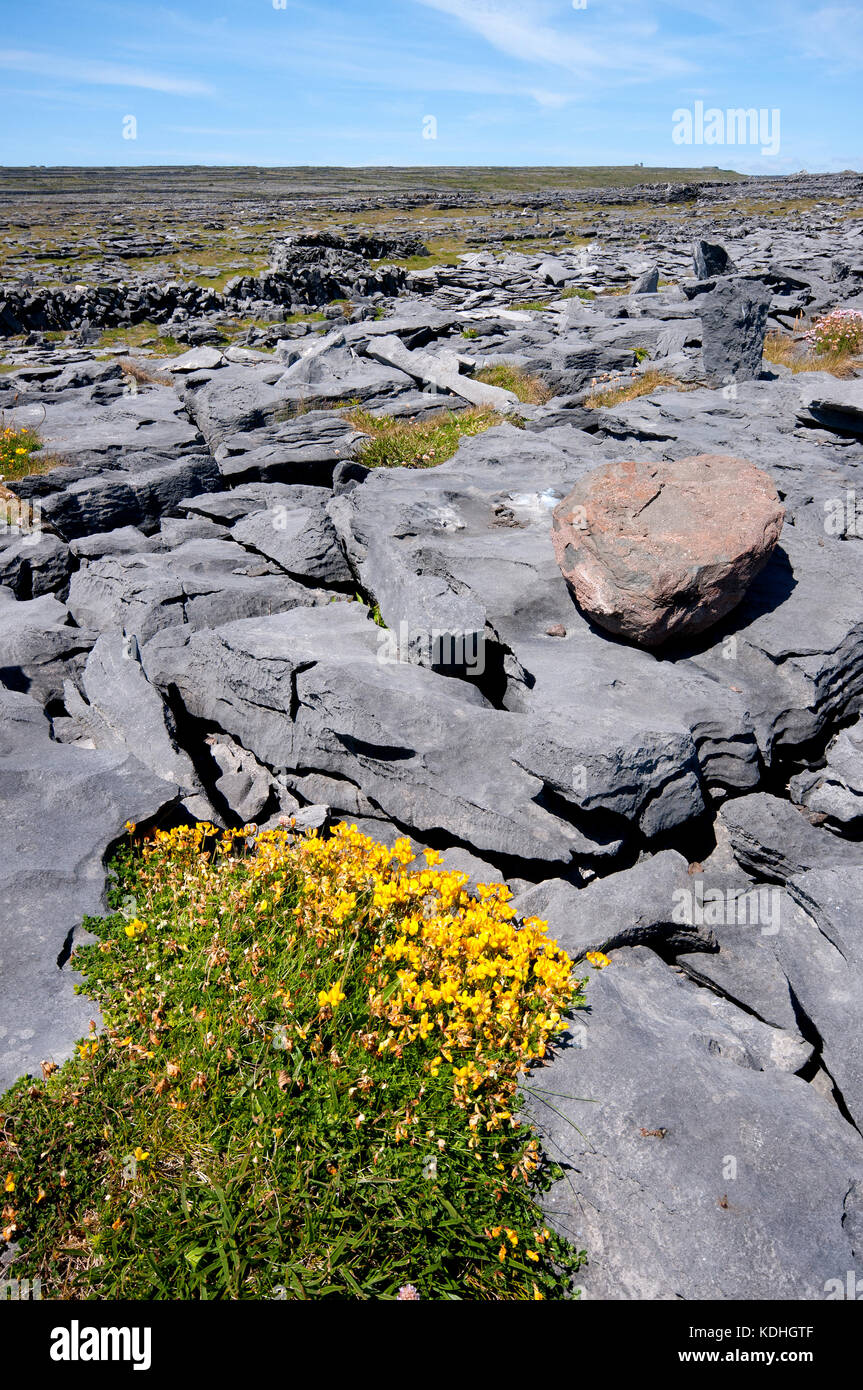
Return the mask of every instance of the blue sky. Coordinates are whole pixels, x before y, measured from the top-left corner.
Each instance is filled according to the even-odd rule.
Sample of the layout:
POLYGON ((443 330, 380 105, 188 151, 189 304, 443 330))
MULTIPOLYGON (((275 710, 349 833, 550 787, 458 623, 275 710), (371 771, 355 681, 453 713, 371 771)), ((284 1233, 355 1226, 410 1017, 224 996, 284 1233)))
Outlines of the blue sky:
POLYGON ((863 168, 863 2, 833 5, 801 0, 193 0, 166 6, 113 0, 5 0, 0 43, 0 80, 5 118, 0 136, 1 164, 517 165, 576 164, 720 165, 748 172, 863 168), (779 110, 782 140, 775 156, 748 144, 675 145, 672 134, 674 111, 706 107, 779 110))

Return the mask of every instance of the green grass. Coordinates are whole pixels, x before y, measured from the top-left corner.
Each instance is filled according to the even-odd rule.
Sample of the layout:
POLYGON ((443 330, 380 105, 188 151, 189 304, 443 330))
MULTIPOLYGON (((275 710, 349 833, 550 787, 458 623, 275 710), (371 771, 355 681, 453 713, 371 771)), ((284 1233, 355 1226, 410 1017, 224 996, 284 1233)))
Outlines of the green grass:
POLYGON ((540 312, 548 309, 551 302, 550 300, 535 300, 515 303, 509 306, 512 310, 521 311, 533 311, 540 312))
POLYGON ((523 403, 544 405, 552 396, 553 392, 541 379, 518 368, 504 364, 481 369, 475 373, 475 380, 512 392, 523 403))
POLYGON ((581 287, 568 287, 561 292, 560 298, 565 300, 574 298, 578 298, 588 302, 595 300, 596 296, 595 292, 589 289, 581 287))
MULTIPOLYGON (((259 267, 248 266, 240 269, 220 269, 219 273, 208 277, 198 273, 191 276, 190 283, 196 284, 205 289, 211 289, 218 293, 222 293, 229 282, 238 276, 253 277, 260 275, 265 268, 259 267)), ((218 263, 214 263, 215 270, 218 263)))
POLYGON ((377 602, 373 602, 363 597, 360 593, 356 593, 353 600, 366 608, 373 622, 379 627, 383 629, 387 629, 387 625, 384 621, 379 606, 377 602))
POLYGON ((400 258, 385 257, 371 262, 372 269, 378 269, 385 265, 393 265, 408 271, 424 270, 437 266, 458 266, 458 257, 471 249, 462 238, 442 237, 426 241, 429 247, 429 254, 400 258))
POLYGON ((488 886, 478 902, 466 897, 464 877, 416 864, 406 840, 390 851, 342 826, 329 841, 279 830, 257 840, 200 826, 124 843, 114 862, 109 917, 86 923, 99 940, 75 952, 75 962, 105 1021, 60 1069, 44 1063, 42 1079, 23 1078, 0 1099, 1 1253, 11 1240, 21 1243, 13 1277, 42 1279, 46 1297, 69 1299, 394 1299, 409 1284, 426 1300, 565 1299, 582 1256, 546 1229, 535 1200, 559 1170, 552 1167, 529 1126, 514 1119, 519 1074, 545 1053, 583 998, 570 961, 535 922, 513 931, 506 889, 488 886))
POLYGON ((174 336, 158 337, 158 325, 151 321, 145 321, 135 325, 130 325, 104 330, 97 345, 101 348, 129 348, 140 347, 150 342, 150 349, 154 355, 165 356, 175 356, 183 347, 174 336))
POLYGON ((355 428, 371 436, 368 443, 362 446, 357 456, 359 461, 368 467, 430 467, 441 463, 454 455, 462 438, 474 436, 501 422, 502 417, 488 408, 474 408, 458 413, 453 411, 408 421, 373 414, 364 410, 354 410, 347 418, 355 428))

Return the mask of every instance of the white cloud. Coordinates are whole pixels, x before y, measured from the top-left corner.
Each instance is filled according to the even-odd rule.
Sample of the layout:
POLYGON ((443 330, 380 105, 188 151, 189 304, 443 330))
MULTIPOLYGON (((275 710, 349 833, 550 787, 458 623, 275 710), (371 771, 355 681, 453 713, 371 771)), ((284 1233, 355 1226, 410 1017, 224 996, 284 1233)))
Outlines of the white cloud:
POLYGON ((119 64, 95 60, 84 60, 26 50, 0 49, 0 68, 58 78, 82 84, 138 88, 182 96, 212 95, 215 91, 210 85, 194 79, 176 77, 119 64))
POLYGON ((692 64, 665 41, 650 44, 657 34, 657 26, 649 18, 635 14, 631 5, 624 11, 617 10, 613 17, 606 14, 592 15, 589 9, 574 10, 552 22, 560 7, 551 5, 544 0, 414 0, 419 4, 451 16, 503 53, 518 60, 562 68, 588 83, 606 77, 658 79, 690 72, 692 64))
POLYGON ((793 26, 792 35, 798 47, 805 57, 811 60, 844 68, 855 68, 863 65, 863 13, 858 7, 842 6, 830 6, 819 9, 810 15, 798 16, 793 26))
POLYGON ((542 107, 546 109, 561 109, 574 100, 573 94, 567 94, 549 91, 542 89, 532 88, 527 91, 528 95, 542 107))

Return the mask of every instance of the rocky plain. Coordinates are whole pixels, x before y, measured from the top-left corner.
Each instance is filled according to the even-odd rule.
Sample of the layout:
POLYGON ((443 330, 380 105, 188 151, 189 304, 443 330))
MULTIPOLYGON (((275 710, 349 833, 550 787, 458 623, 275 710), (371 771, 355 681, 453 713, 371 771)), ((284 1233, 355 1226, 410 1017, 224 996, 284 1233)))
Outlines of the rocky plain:
POLYGON ((753 179, 691 171, 685 179, 547 187, 539 175, 458 182, 277 186, 221 171, 217 185, 165 175, 13 170, 0 179, 0 405, 4 426, 39 434, 31 470, 6 481, 0 504, 0 754, 4 836, 0 883, 0 1087, 70 1053, 95 1007, 73 987, 82 918, 104 911, 106 866, 126 827, 203 820, 234 827, 349 822, 385 843, 405 834, 478 882, 506 882, 519 915, 540 917, 575 960, 604 951, 612 964, 589 975, 588 1008, 524 1085, 525 1108, 564 1175, 544 1198, 548 1219, 589 1257, 579 1281, 588 1299, 822 1299, 863 1265, 863 704, 863 365, 839 374, 793 358, 804 325, 836 309, 863 312, 863 177, 853 174, 753 179), (667 501, 647 524, 655 571, 674 537, 685 569, 703 517, 715 569, 688 607, 703 614, 722 564, 724 594, 705 623, 670 623, 657 644, 645 640, 648 575, 616 576, 640 618, 609 629, 574 591, 552 533, 566 499, 588 493, 598 469, 637 464, 667 501), (449 457, 408 467, 375 466, 373 421, 430 422, 449 413, 475 422, 449 457), (678 482, 693 460, 737 459, 720 514, 697 469, 683 544, 678 482), (501 368, 544 387, 533 402, 487 379, 501 368), (750 520, 768 540, 737 555, 731 542, 750 520))

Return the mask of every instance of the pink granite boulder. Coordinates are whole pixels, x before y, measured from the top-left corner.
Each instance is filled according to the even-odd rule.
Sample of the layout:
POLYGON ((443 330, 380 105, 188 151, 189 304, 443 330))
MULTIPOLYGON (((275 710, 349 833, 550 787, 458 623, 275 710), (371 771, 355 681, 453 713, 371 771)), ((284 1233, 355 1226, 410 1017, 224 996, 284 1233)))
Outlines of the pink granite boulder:
POLYGON ((558 563, 581 610, 596 624, 645 647, 655 647, 670 639, 702 632, 737 606, 778 543, 785 513, 770 476, 746 460, 728 455, 693 456, 676 461, 629 461, 607 464, 585 475, 554 511, 552 535, 558 563))

